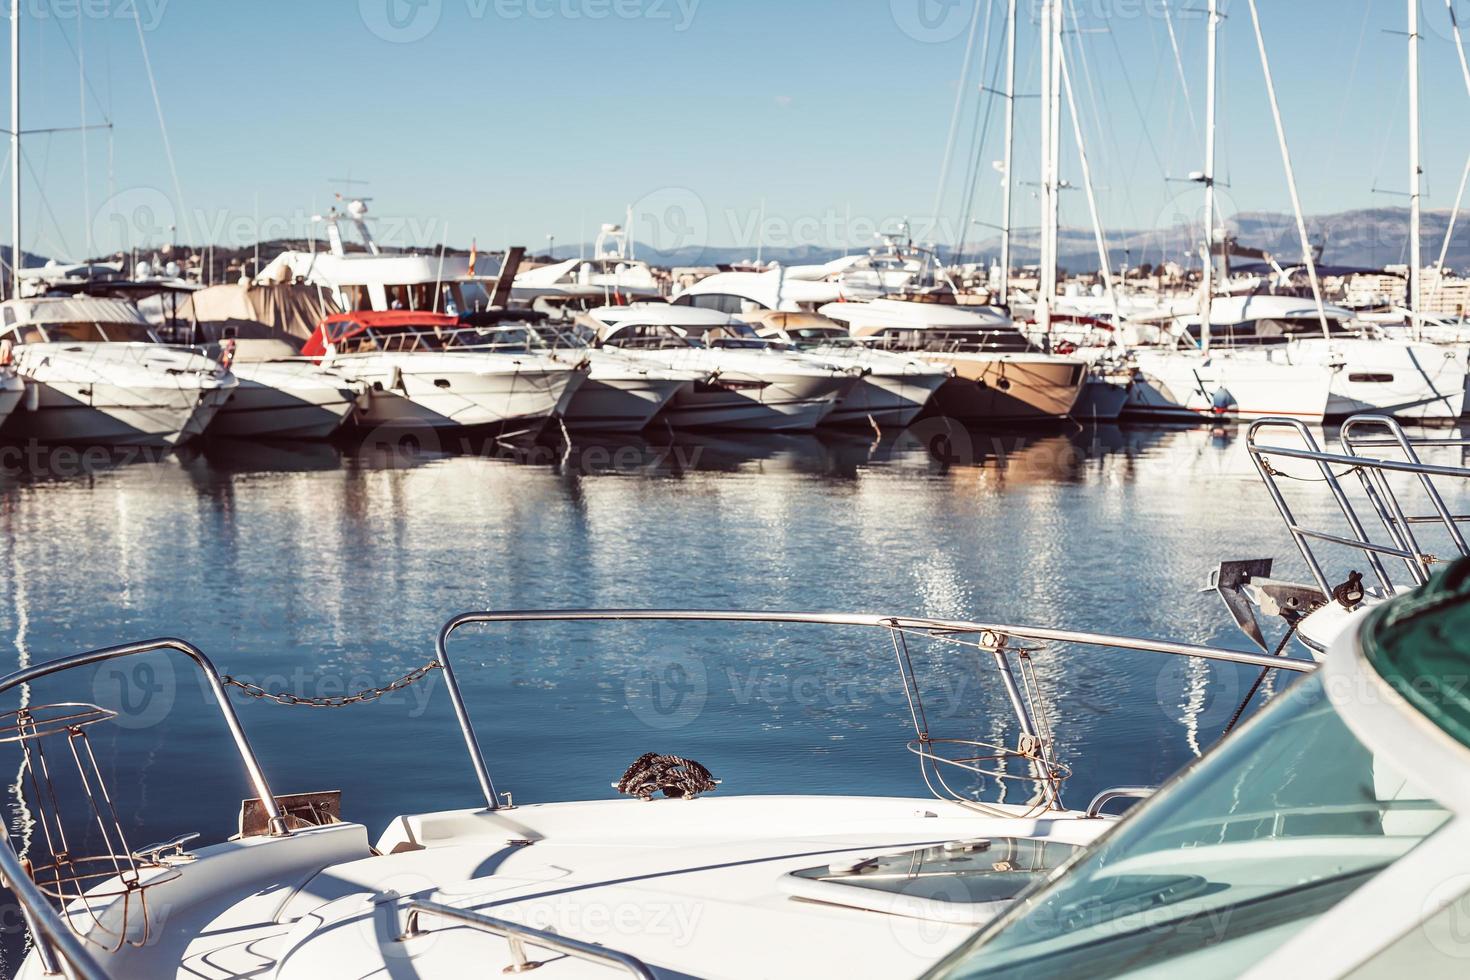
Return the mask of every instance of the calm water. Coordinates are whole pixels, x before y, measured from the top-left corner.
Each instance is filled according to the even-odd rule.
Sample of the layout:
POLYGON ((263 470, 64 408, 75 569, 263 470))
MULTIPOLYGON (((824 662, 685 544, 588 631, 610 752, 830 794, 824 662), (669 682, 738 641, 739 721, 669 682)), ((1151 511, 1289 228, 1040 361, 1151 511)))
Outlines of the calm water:
MULTIPOLYGON (((0 628, 7 668, 125 641, 172 634, 198 643, 227 673, 297 695, 332 695, 384 683, 427 660, 441 622, 461 610, 636 606, 861 611, 1050 625, 1244 647, 1215 597, 1198 591, 1218 559, 1277 556, 1279 577, 1302 577, 1301 567, 1234 431, 1102 430, 1039 436, 956 434, 947 464, 923 450, 922 438, 681 439, 672 445, 580 443, 567 454, 457 453, 318 446, 222 446, 161 459, 105 459, 64 454, 4 463, 0 476, 0 628)), ((787 627, 557 626, 484 629, 456 640, 461 681, 498 785, 521 803, 614 795, 609 785, 637 755, 651 750, 697 757, 724 780, 720 793, 925 794, 906 742, 912 735, 886 634, 787 627)), ((134 847, 192 830, 213 841, 231 834, 247 787, 213 705, 185 661, 160 657, 46 681, 27 693, 32 703, 91 701, 119 711, 119 723, 91 730, 134 847)), ((480 799, 438 675, 383 702, 327 711, 235 700, 276 793, 342 789, 345 815, 377 833, 394 814, 477 805, 480 799)), ((1049 649, 1036 655, 1060 758, 1074 769, 1065 797, 1079 807, 1105 785, 1157 783, 1216 740, 1255 672, 1132 654, 1049 649)), ((917 647, 935 735, 1014 740, 1014 724, 993 680, 965 650, 917 647)), ((1328 513, 1320 484, 1294 486, 1303 515, 1328 513)), ((31 835, 14 786, 7 791, 12 835, 31 835)), ((20 765, 13 751, 0 757, 6 774, 20 765)))

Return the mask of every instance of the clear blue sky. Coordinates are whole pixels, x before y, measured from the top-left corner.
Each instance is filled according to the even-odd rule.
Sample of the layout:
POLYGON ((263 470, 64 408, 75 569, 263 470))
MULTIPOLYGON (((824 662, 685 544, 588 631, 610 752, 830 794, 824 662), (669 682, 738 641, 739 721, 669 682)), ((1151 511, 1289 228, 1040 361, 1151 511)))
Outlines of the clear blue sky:
MULTIPOLYGON (((116 129, 86 136, 74 134, 32 137, 27 143, 26 248, 57 256, 81 256, 90 227, 97 253, 177 224, 195 241, 253 241, 257 199, 267 234, 304 233, 303 218, 328 206, 335 177, 367 180, 383 237, 401 244, 545 245, 547 233, 569 247, 633 204, 663 225, 637 234, 656 244, 754 245, 763 201, 767 243, 844 247, 907 214, 924 226, 931 215, 973 10, 998 33, 1005 0, 254 0, 23 0, 26 127, 73 126, 83 118, 77 50, 86 61, 88 122, 110 117, 116 129), (181 218, 131 12, 137 2, 182 188, 181 218)), ((1306 208, 1313 213, 1405 202, 1372 191, 1406 189, 1406 51, 1402 0, 1259 0, 1306 208)), ((1108 227, 1152 228, 1198 210, 1193 187, 1165 182, 1201 166, 1203 107, 1204 0, 1170 0, 1190 97, 1179 83, 1161 0, 1073 0, 1081 29, 1070 42, 1087 137, 1108 227)), ((1288 203, 1245 0, 1225 0, 1220 158, 1226 210, 1286 210, 1288 203)), ((1429 207, 1450 207, 1470 141, 1470 101, 1460 77, 1442 2, 1425 2, 1425 144, 1429 207)), ((983 77, 995 66, 977 42, 941 217, 957 223, 983 77)), ((998 104, 972 217, 998 220, 998 104)), ((1023 181, 1035 174, 1037 102, 1021 102, 1018 173, 1023 181)), ((1035 31, 1023 16, 1022 90, 1037 92, 1035 31)), ((1065 205, 1067 223, 1086 224, 1085 200, 1072 193, 1065 205)), ((1023 186, 1017 220, 1034 224, 1036 204, 1023 186)), ((1069 158, 1066 176, 1080 183, 1077 163, 1069 158)))

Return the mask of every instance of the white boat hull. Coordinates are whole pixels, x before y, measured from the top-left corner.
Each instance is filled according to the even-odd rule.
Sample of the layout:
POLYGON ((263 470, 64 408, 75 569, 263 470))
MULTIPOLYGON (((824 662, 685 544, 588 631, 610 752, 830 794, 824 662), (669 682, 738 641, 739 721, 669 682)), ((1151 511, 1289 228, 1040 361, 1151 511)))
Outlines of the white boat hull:
POLYGON ((25 392, 24 382, 17 376, 13 374, 0 374, 0 427, 20 404, 25 392))
POLYGON ((717 379, 687 386, 673 398, 662 417, 675 429, 718 429, 789 432, 813 430, 832 414, 841 398, 853 387, 855 378, 845 375, 802 375, 753 378, 725 375, 717 379))
POLYGON ((368 403, 357 419, 361 427, 495 428, 518 431, 536 429, 566 407, 586 373, 554 362, 516 360, 514 355, 409 355, 345 357, 333 362, 333 369, 368 386, 368 403), (482 358, 502 358, 510 360, 489 363, 482 358))
POLYGON ((237 438, 326 439, 348 422, 362 393, 354 387, 354 383, 305 363, 276 364, 262 363, 237 363, 234 369, 240 384, 224 407, 219 411, 209 429, 209 434, 237 438))
POLYGON ((591 374, 578 386, 563 415, 568 429, 575 431, 614 432, 632 433, 642 431, 681 391, 693 383, 685 379, 632 376, 601 376, 595 367, 591 374))
POLYGON ((172 446, 201 435, 229 396, 232 388, 127 388, 97 383, 83 385, 30 381, 30 390, 20 407, 12 413, 3 433, 7 439, 53 444, 101 445, 172 446))
POLYGON ((1268 352, 1257 351, 1204 355, 1192 351, 1140 352, 1136 355, 1137 368, 1124 411, 1126 417, 1143 420, 1169 421, 1283 416, 1319 422, 1327 411, 1334 370, 1322 365, 1284 363, 1267 356, 1268 352))
POLYGON ((824 423, 832 425, 864 425, 875 424, 883 428, 905 428, 915 420, 928 404, 936 391, 948 380, 945 374, 889 375, 874 373, 861 378, 839 402, 824 423))

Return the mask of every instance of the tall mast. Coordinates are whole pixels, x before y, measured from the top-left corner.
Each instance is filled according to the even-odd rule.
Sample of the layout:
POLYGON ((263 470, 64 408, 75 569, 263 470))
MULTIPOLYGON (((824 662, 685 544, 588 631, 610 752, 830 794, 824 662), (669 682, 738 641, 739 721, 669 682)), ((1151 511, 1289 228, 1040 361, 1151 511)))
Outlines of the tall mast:
POLYGON ((1016 93, 1016 63, 1018 0, 1010 0, 1008 14, 1006 104, 1004 173, 1003 178, 1003 230, 1001 260, 1002 273, 1001 302, 1005 303, 1009 297, 1009 281, 1012 257, 1014 136, 1015 128, 1016 93))
POLYGON ((1057 51, 1060 41, 1058 0, 1043 0, 1042 15, 1042 96, 1041 149, 1042 174, 1041 187, 1042 218, 1037 323, 1041 332, 1049 337, 1051 329, 1052 308, 1057 291, 1057 240, 1056 229, 1059 217, 1058 155, 1056 145, 1059 140, 1058 114, 1059 110, 1059 79, 1055 70, 1058 66, 1057 51))
POLYGON ((1208 13, 1206 158, 1202 181, 1205 191, 1204 228, 1205 244, 1204 264, 1201 289, 1201 339, 1203 352, 1208 356, 1211 346, 1212 324, 1215 221, 1216 139, 1218 28, 1219 24, 1218 0, 1209 0, 1208 13))
POLYGON ((22 223, 21 208, 21 106, 20 33, 21 0, 12 0, 11 7, 11 197, 12 223, 12 261, 11 298, 17 298, 19 294, 21 257, 22 223))
POLYGON ((1420 133, 1420 63, 1419 0, 1408 0, 1409 69, 1410 189, 1410 246, 1411 264, 1409 284, 1409 299, 1412 332, 1416 338, 1420 335, 1422 324, 1420 272, 1422 263, 1420 238, 1422 218, 1421 209, 1422 177, 1420 133))

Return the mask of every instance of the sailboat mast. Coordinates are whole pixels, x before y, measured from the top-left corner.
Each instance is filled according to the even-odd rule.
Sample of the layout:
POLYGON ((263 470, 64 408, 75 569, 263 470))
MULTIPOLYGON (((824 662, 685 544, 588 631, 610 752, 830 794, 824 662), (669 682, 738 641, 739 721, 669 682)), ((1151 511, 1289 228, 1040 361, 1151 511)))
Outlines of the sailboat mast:
POLYGON ((11 0, 11 202, 12 217, 11 298, 18 298, 20 279, 22 228, 21 199, 21 106, 20 33, 21 0, 11 0))
POLYGON ((1419 0, 1408 0, 1409 71, 1410 187, 1410 245, 1411 265, 1409 283, 1409 299, 1412 332, 1416 338, 1420 335, 1422 327, 1421 292, 1421 268, 1422 180, 1420 118, 1420 61, 1419 0))
POLYGON ((1016 94, 1016 63, 1018 0, 1009 0, 1008 15, 1007 62, 1004 174, 1003 179, 1003 229, 1001 259, 1002 274, 1000 299, 1003 304, 1008 300, 1012 257, 1014 136, 1015 132, 1016 94))
POLYGON ((1206 155, 1202 181, 1205 192, 1204 225, 1205 249, 1201 291, 1201 340, 1203 352, 1208 355, 1211 347, 1214 280, 1215 199, 1216 161, 1218 28, 1219 24, 1218 0, 1209 0, 1208 19, 1206 155))
POLYGON ((1057 80, 1053 72, 1056 55, 1055 48, 1058 43, 1055 14, 1058 10, 1057 0, 1042 0, 1042 54, 1041 187, 1042 225, 1040 239, 1039 297, 1037 308, 1037 326, 1044 335, 1050 336, 1053 304, 1057 289, 1056 245, 1055 228, 1059 217, 1055 143, 1058 131, 1052 126, 1058 107, 1056 98, 1057 80))

